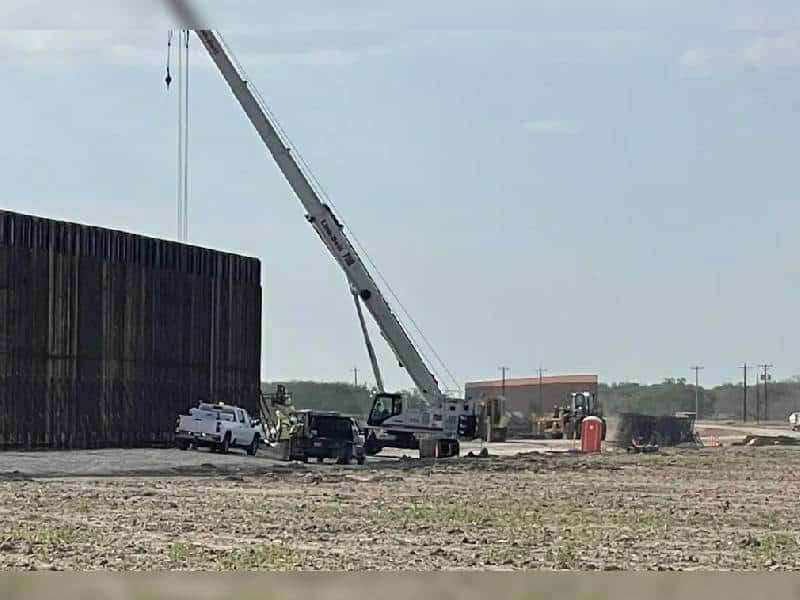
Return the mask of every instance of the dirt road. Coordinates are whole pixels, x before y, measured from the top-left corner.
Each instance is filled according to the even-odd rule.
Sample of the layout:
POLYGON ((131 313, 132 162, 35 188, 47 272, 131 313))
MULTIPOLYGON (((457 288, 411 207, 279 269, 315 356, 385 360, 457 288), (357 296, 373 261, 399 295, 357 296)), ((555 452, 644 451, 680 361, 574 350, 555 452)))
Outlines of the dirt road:
MULTIPOLYGON (((266 458, 263 453, 253 458, 240 451, 233 451, 224 455, 205 450, 183 452, 172 449, 103 449, 87 451, 0 452, 0 474, 16 472, 33 477, 96 476, 100 477, 119 476, 180 476, 226 474, 243 474, 254 475, 296 468, 286 463, 266 458)), ((494 456, 511 456, 522 453, 567 451, 576 448, 579 442, 559 440, 515 440, 504 443, 487 444, 494 456)), ((368 458, 369 465, 378 467, 385 462, 394 462, 407 455, 417 456, 417 451, 393 449, 385 449, 380 455, 368 458)), ((483 445, 478 442, 464 442, 462 446, 462 454, 479 453, 483 445)))
MULTIPOLYGON (((795 524, 800 520, 800 485, 792 474, 800 465, 800 450, 793 448, 722 448, 643 455, 619 453, 589 456, 535 454, 425 463, 415 460, 399 460, 353 468, 277 465, 265 460, 163 451, 124 451, 159 465, 158 457, 147 452, 169 453, 169 462, 214 458, 215 466, 183 465, 141 475, 40 478, 13 472, 13 455, 0 456, 0 533, 0 568, 24 569, 211 570, 282 569, 800 569, 800 538, 795 524)), ((92 453, 71 453, 70 460, 91 463, 92 453)))

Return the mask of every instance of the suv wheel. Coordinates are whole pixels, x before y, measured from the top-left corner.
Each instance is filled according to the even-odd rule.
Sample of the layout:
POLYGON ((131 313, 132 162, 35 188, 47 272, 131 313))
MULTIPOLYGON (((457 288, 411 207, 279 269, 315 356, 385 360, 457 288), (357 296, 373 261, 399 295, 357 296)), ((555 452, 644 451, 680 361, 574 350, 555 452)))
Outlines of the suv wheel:
POLYGON ((373 433, 370 434, 366 441, 365 446, 365 451, 367 455, 375 455, 379 453, 382 449, 382 447, 373 433))
POLYGON ((337 460, 337 464, 342 465, 349 465, 352 461, 352 455, 353 453, 352 448, 347 448, 343 453, 341 457, 337 460))

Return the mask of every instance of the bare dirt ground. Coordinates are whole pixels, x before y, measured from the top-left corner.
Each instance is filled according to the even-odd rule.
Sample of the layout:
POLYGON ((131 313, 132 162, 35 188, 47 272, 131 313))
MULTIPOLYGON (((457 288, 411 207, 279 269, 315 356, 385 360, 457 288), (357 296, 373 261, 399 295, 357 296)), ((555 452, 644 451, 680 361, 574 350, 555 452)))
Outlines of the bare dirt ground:
POLYGON ((161 450, 115 451, 0 455, 0 569, 149 570, 362 569, 492 569, 673 570, 748 569, 794 570, 800 567, 800 485, 794 475, 800 465, 800 448, 722 448, 695 450, 670 450, 646 456, 617 452, 591 456, 534 453, 425 463, 418 460, 382 461, 359 467, 285 465, 263 459, 161 450))

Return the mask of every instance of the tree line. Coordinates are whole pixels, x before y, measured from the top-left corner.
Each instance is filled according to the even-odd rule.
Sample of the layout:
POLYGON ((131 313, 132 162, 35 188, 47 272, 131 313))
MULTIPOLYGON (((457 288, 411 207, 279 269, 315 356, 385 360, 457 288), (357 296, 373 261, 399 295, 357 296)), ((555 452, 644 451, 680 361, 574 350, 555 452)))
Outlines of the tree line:
MULTIPOLYGON (((667 415, 682 411, 695 411, 695 386, 683 378, 668 378, 660 383, 647 385, 629 382, 599 385, 598 394, 605 410, 610 413, 631 412, 660 415, 667 415)), ((785 420, 791 412, 800 411, 800 377, 788 380, 768 383, 766 404, 763 384, 747 386, 747 420, 785 420)), ((727 383, 709 388, 698 387, 700 418, 734 419, 741 420, 744 408, 744 390, 742 384, 727 383)))
MULTIPOLYGON (((683 411, 695 411, 695 386, 683 378, 666 378, 661 383, 649 384, 626 382, 598 385, 598 396, 605 412, 611 414, 630 412, 658 415, 667 415, 683 411)), ((282 383, 292 395, 295 403, 299 408, 336 411, 351 415, 365 417, 370 409, 374 390, 364 386, 355 386, 349 383, 334 383, 310 381, 263 382, 262 388, 265 392, 272 391, 278 383, 282 383)), ((767 400, 765 407, 763 385, 749 385, 747 395, 747 421, 755 421, 758 407, 760 420, 785 420, 791 412, 800 411, 800 376, 788 380, 768 383, 767 400)), ((728 383, 709 388, 698 387, 700 418, 732 419, 741 420, 743 411, 743 388, 741 384, 728 383)), ((406 391, 413 398, 419 397, 415 392, 406 391)))

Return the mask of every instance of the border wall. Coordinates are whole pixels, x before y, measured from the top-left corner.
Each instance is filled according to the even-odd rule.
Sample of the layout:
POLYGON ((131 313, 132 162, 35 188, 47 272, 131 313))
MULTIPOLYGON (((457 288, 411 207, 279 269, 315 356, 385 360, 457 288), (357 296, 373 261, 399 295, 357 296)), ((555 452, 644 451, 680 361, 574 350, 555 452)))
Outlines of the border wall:
POLYGON ((171 442, 177 415, 199 400, 234 402, 255 411, 259 394, 262 303, 259 260, 127 233, 0 211, 0 449, 57 449, 155 445, 171 442))

